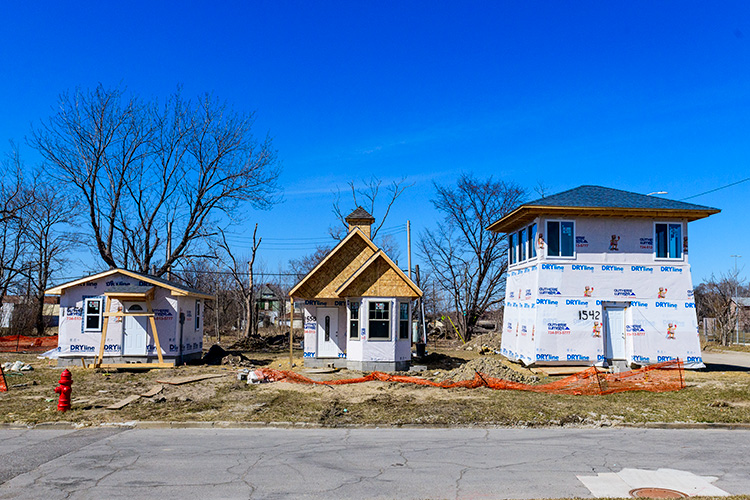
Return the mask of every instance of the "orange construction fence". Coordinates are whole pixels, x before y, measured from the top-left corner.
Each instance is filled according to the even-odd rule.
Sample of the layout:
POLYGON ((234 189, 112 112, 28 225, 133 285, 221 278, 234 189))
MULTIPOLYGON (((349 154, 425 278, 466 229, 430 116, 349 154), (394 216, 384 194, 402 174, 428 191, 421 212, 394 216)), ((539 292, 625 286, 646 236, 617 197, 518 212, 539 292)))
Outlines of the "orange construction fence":
POLYGON ((43 352, 58 346, 58 336, 34 337, 19 335, 12 335, 0 337, 0 352, 43 352))
POLYGON ((639 390, 657 392, 675 391, 685 388, 682 360, 674 360, 648 366, 637 370, 618 373, 606 373, 593 366, 578 373, 547 384, 528 384, 493 378, 478 372, 472 380, 453 382, 437 382, 418 377, 372 372, 364 377, 326 381, 316 381, 294 372, 270 369, 259 369, 254 372, 260 381, 274 382, 279 381, 333 386, 373 381, 396 382, 438 387, 447 389, 452 388, 472 388, 486 387, 497 390, 518 390, 544 393, 578 395, 600 395, 639 390))
POLYGON ((0 367, 0 392, 7 392, 8 390, 6 381, 4 375, 3 370, 1 365, 0 367))

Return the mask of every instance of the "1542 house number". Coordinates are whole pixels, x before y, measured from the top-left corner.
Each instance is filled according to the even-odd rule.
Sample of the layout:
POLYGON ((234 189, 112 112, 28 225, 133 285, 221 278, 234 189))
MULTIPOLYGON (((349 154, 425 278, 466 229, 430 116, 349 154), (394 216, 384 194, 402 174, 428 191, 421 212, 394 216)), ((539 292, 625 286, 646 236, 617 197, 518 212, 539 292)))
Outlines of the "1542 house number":
POLYGON ((578 313, 579 320, 592 320, 596 321, 601 319, 601 311, 597 310, 579 310, 578 313))

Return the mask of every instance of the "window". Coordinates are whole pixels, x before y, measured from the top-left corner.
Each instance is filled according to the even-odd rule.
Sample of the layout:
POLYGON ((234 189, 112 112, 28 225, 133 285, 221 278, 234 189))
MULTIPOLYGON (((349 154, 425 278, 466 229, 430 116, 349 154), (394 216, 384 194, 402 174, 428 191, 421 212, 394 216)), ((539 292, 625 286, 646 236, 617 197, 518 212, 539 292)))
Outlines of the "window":
POLYGON ((509 255, 509 264, 511 265, 516 263, 516 257, 515 259, 516 249, 516 234, 512 232, 509 236, 509 245, 508 249, 509 255))
POLYGON ((409 303, 399 303, 399 339, 409 339, 409 303))
POLYGON ((101 298, 87 298, 84 302, 84 331, 102 331, 103 298, 101 298))
POLYGON ((533 224, 528 227, 528 250, 529 258, 535 258, 537 255, 536 251, 536 247, 537 231, 536 224, 533 224))
POLYGON ((326 315, 324 319, 324 338, 325 342, 330 341, 330 316, 326 315))
POLYGON ((655 254, 656 258, 661 258, 678 259, 682 258, 682 223, 655 223, 655 254))
POLYGON ((360 302, 350 302, 349 305, 350 318, 349 321, 349 338, 354 339, 359 339, 359 314, 360 302))
POLYGON ((519 262, 527 260, 527 245, 528 247, 527 234, 525 227, 524 229, 520 230, 518 234, 519 256, 519 262))
POLYGON ((390 324, 389 307, 390 303, 385 301, 373 301, 369 303, 369 308, 368 337, 371 339, 390 339, 390 324))
POLYGON ((575 240, 574 221, 547 221, 547 255, 551 256, 570 257, 574 256, 575 240))
POLYGON ((196 299, 195 304, 195 329, 197 332, 200 328, 200 301, 196 299))

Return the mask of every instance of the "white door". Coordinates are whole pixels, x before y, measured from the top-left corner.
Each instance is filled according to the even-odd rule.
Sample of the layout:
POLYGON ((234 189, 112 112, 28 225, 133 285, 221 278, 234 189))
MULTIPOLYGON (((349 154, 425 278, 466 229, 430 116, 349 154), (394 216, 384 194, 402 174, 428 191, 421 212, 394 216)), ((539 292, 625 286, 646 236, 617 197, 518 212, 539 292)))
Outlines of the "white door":
POLYGON ((605 341, 605 357, 609 360, 626 360, 625 347, 625 310, 621 307, 604 307, 605 341))
POLYGON ((317 313, 318 349, 317 356, 325 358, 332 357, 338 357, 341 352, 338 346, 338 308, 318 308, 317 313))
MULTIPOLYGON (((148 318, 144 316, 125 316, 123 324, 123 356, 141 356, 146 355, 147 335, 147 322, 148 318)), ((144 312, 146 309, 145 304, 137 303, 126 305, 126 312, 144 312)))

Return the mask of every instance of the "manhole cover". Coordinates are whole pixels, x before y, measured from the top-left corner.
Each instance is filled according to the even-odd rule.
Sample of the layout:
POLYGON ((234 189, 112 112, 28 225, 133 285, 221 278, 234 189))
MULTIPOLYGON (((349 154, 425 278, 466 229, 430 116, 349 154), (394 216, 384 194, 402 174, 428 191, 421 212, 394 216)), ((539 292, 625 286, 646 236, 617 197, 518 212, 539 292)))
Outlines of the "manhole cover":
POLYGON ((647 487, 643 488, 638 488, 634 489, 629 492, 632 497, 639 498, 686 498, 690 495, 672 489, 652 487, 647 487))

